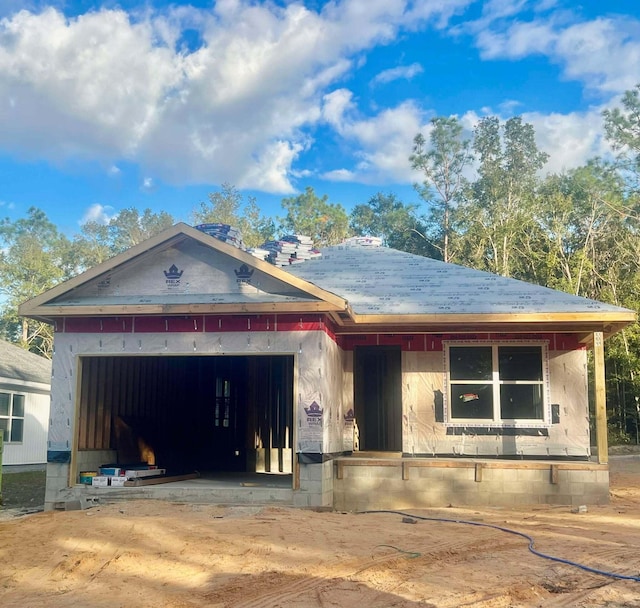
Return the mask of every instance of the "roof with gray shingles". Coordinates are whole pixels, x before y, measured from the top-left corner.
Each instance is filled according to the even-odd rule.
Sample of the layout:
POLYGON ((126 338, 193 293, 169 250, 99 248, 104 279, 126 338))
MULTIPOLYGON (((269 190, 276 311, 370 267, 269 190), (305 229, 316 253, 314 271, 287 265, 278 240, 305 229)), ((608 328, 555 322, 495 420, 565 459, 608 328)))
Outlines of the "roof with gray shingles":
POLYGON ((51 372, 52 366, 51 361, 0 339, 0 378, 41 383, 50 385, 51 381, 51 372))
POLYGON ((537 285, 384 247, 371 247, 340 245, 322 249, 322 257, 284 268, 290 273, 347 300, 356 314, 381 315, 431 314, 576 313, 622 312, 626 309, 537 285))

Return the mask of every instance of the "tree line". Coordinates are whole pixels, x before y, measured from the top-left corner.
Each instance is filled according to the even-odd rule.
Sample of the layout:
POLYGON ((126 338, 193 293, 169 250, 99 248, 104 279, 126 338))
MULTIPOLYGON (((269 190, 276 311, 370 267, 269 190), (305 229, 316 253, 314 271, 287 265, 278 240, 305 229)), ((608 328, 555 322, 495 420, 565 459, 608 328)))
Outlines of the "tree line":
MULTIPOLYGON (((343 205, 318 194, 309 186, 299 195, 282 199, 283 217, 264 217, 255 198, 246 198, 231 184, 223 184, 192 212, 191 223, 222 222, 240 228, 246 247, 256 247, 285 233, 308 234, 319 247, 338 243, 352 235, 380 236, 386 246, 511 277, 640 311, 640 85, 625 93, 620 105, 602 112, 605 135, 616 156, 592 159, 577 169, 556 173, 544 172, 549 155, 537 147, 534 128, 517 115, 503 122, 493 115, 481 119, 468 139, 457 117, 434 117, 426 134, 419 133, 407 145, 407 161, 422 179, 415 187, 419 202, 405 203, 394 194, 380 192, 347 213, 343 205)), ((131 208, 122 210, 106 224, 88 221, 73 238, 63 235, 41 209, 31 207, 23 219, 0 221, 0 290, 4 297, 0 314, 0 336, 42 355, 51 356, 52 336, 49 325, 17 316, 17 305, 166 229, 177 221, 169 213, 131 208)), ((611 430, 619 439, 639 442, 640 402, 640 333, 637 323, 608 340, 606 353, 611 430)))

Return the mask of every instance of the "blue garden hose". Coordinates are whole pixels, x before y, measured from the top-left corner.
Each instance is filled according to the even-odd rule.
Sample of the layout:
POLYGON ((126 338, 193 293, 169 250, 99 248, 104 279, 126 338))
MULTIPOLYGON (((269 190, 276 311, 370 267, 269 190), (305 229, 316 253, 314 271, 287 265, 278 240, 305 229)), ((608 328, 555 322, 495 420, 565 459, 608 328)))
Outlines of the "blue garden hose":
POLYGON ((640 576, 634 576, 605 571, 565 559, 543 553, 535 549, 534 544, 534 539, 528 534, 515 530, 493 524, 486 523, 467 520, 420 516, 400 511, 390 510, 366 510, 358 513, 364 514, 383 513, 395 514, 420 520, 462 524, 490 528, 521 537, 529 541, 528 548, 530 552, 539 557, 572 566, 588 572, 608 577, 625 580, 632 580, 640 583, 640 576))

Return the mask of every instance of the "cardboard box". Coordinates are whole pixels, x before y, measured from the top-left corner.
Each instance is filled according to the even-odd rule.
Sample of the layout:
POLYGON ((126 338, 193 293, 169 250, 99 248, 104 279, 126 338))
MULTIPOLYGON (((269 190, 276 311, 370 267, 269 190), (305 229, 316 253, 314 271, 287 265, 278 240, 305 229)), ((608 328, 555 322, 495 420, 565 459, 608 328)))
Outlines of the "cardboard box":
POLYGON ((92 478, 92 484, 90 484, 94 487, 108 487, 109 483, 109 477, 105 476, 96 476, 92 478))
POLYGON ((128 479, 124 476, 121 476, 117 477, 111 477, 110 479, 110 483, 111 487, 124 487, 127 480, 128 479))
POLYGON ((117 467, 100 467, 99 472, 100 476, 107 476, 111 477, 116 476, 120 476, 122 473, 122 469, 117 467))

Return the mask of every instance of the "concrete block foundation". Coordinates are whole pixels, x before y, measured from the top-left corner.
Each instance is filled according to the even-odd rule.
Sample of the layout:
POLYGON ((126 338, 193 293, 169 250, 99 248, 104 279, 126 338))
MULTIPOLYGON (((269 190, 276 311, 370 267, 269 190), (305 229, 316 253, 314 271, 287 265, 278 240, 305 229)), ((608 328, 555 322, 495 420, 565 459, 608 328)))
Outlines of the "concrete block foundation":
POLYGON ((300 479, 299 488, 293 492, 293 505, 297 507, 333 507, 333 485, 334 465, 332 460, 320 463, 308 464, 300 464, 299 481, 300 479))
MULTIPOLYGON (((578 506, 606 504, 609 500, 609 465, 588 462, 558 461, 522 461, 430 458, 367 458, 349 456, 312 464, 299 464, 299 478, 294 490, 291 486, 291 476, 274 477, 264 488, 258 483, 241 483, 241 478, 222 484, 214 480, 202 479, 138 488, 93 488, 72 482, 69 488, 69 464, 48 463, 45 509, 66 508, 75 501, 99 500, 104 501, 142 498, 234 504, 288 504, 296 507, 332 509, 339 511, 394 510, 453 506, 497 506, 510 507, 539 504, 578 506)), ((99 459, 105 461, 104 454, 99 459)))
POLYGON ((579 505, 584 504, 606 504, 609 500, 609 465, 586 462, 517 461, 462 459, 374 459, 346 457, 335 460, 335 478, 333 482, 333 505, 336 510, 351 511, 437 507, 452 505, 486 505, 507 507, 529 504, 579 505))

